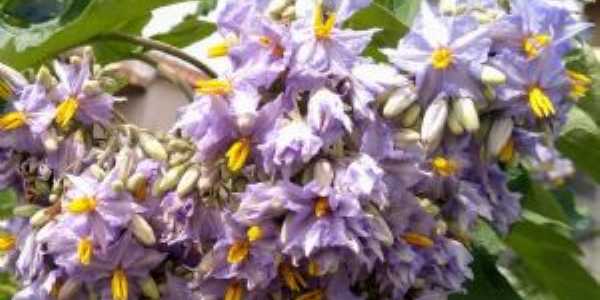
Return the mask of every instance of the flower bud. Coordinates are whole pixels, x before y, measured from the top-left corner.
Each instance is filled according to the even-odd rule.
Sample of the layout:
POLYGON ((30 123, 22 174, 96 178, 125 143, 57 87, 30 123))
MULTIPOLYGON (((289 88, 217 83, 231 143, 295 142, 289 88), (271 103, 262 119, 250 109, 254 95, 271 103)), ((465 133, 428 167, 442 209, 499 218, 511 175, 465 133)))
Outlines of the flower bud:
POLYGON ((387 246, 391 246, 394 242, 394 236, 392 232, 387 223, 377 208, 371 204, 366 206, 366 211, 369 222, 377 230, 373 230, 374 236, 377 239, 387 246))
POLYGON ((28 83, 27 79, 17 71, 8 66, 1 63, 0 64, 0 78, 1 78, 7 81, 14 87, 23 86, 27 85, 28 83))
POLYGON ((123 191, 125 187, 125 186, 122 180, 115 180, 111 182, 111 188, 113 191, 118 193, 123 191))
POLYGON ((85 81, 82 88, 84 93, 87 95, 97 95, 103 92, 101 88, 100 82, 96 80, 89 80, 85 81))
POLYGON ((505 83, 506 83, 507 78, 505 74, 496 68, 488 65, 484 65, 481 70, 481 74, 480 76, 483 83, 491 85, 501 85, 505 83))
POLYGON ((106 172, 99 166, 96 164, 94 164, 89 167, 89 169, 90 173, 99 180, 101 181, 106 176, 106 172))
POLYGON ((81 281, 75 278, 68 278, 60 288, 59 293, 57 299, 60 300, 67 300, 74 299, 77 292, 81 289, 83 285, 82 285, 81 281))
POLYGON ((41 227, 45 225, 46 223, 50 221, 51 217, 50 215, 47 211, 47 209, 43 209, 38 211, 34 214, 33 215, 30 220, 30 223, 32 227, 41 227))
POLYGON ((416 104, 410 106, 404 113, 401 119, 401 125, 404 127, 411 127, 416 124, 421 113, 421 109, 420 105, 416 104))
POLYGON ((464 128, 466 130, 469 132, 473 132, 479 130, 480 126, 479 117, 474 101, 470 98, 460 98, 454 102, 453 109, 457 119, 464 128))
POLYGON ((454 111, 453 109, 449 114, 447 123, 448 127, 453 134, 458 135, 462 135, 465 131, 465 130, 458 120, 455 109, 454 111))
POLYGON ((383 116, 387 118, 393 118, 399 115, 407 109, 411 105, 415 102, 417 98, 416 93, 409 88, 399 88, 392 93, 386 102, 383 109, 383 116))
POLYGON ((513 119, 509 117, 505 117, 499 119, 494 122, 488 136, 487 145, 488 153, 494 157, 498 155, 509 140, 512 135, 513 131, 514 125, 513 119))
POLYGON ((41 209, 43 208, 39 206, 31 204, 24 204, 26 205, 16 206, 13 210, 13 215, 17 217, 28 218, 32 216, 41 209))
POLYGON ((129 228, 133 234, 139 242, 146 246, 151 246, 156 243, 156 239, 155 234, 152 228, 146 220, 141 216, 136 214, 133 215, 129 224, 129 228))
POLYGON ((36 76, 36 81, 47 89, 51 89, 56 83, 56 81, 51 74, 50 70, 45 66, 41 66, 36 76))
POLYGON ((200 175, 200 170, 196 167, 190 167, 184 174, 181 178, 180 182, 177 186, 176 191, 179 197, 183 197, 192 191, 196 186, 197 181, 200 175))
POLYGON ((157 300, 160 299, 160 293, 157 285, 155 281, 152 277, 148 277, 140 280, 139 283, 140 286, 142 291, 142 294, 146 297, 153 300, 157 300))
POLYGON ((180 139, 170 139, 167 145, 167 149, 169 152, 184 151, 193 150, 193 146, 191 144, 184 140, 180 139))
POLYGON ((439 97, 432 102, 425 112, 421 129, 421 139, 426 148, 431 150, 437 147, 433 146, 440 140, 444 132, 448 115, 448 101, 443 97, 439 97))
POLYGON ((324 187, 328 187, 332 184, 334 177, 334 172, 333 167, 329 161, 325 159, 321 159, 315 163, 313 170, 313 178, 320 186, 324 187))
POLYGON ((440 0, 439 3, 439 10, 441 14, 449 16, 453 16, 457 14, 459 10, 458 9, 456 2, 456 0, 440 0))
POLYGON ((139 134, 139 139, 140 145, 145 154, 151 158, 160 161, 166 161, 168 157, 168 153, 161 143, 155 137, 150 134, 143 132, 139 134))
POLYGON ((158 182, 158 186, 156 192, 160 195, 164 194, 165 192, 170 190, 176 187, 180 179, 189 166, 189 164, 181 164, 183 165, 176 166, 170 169, 158 182))
POLYGON ((256 118, 255 114, 251 113, 243 113, 237 117, 236 120, 236 124, 241 134, 245 136, 250 134, 255 123, 256 118))
POLYGON ((401 146, 407 146, 416 144, 421 138, 420 134, 416 131, 411 129, 399 129, 394 135, 394 141, 396 145, 401 146))
POLYGON ((54 134, 50 133, 49 135, 43 138, 43 145, 46 151, 49 152, 56 152, 58 149, 58 141, 54 134))
POLYGON ((129 192, 134 192, 138 190, 141 186, 145 184, 147 179, 146 178, 143 174, 139 173, 135 173, 135 174, 128 178, 127 180, 126 187, 129 192))

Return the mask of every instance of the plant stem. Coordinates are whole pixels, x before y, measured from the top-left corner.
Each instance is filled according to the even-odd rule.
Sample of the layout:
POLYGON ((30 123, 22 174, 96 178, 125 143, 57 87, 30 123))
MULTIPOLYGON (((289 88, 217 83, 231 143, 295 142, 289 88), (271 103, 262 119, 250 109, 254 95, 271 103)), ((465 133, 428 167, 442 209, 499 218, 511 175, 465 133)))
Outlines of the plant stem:
POLYGON ((146 49, 155 49, 183 60, 203 71, 208 76, 215 79, 217 76, 216 72, 199 60, 177 48, 168 44, 146 38, 120 33, 114 32, 112 33, 105 34, 98 37, 101 39, 122 41, 125 42, 142 46, 146 49))

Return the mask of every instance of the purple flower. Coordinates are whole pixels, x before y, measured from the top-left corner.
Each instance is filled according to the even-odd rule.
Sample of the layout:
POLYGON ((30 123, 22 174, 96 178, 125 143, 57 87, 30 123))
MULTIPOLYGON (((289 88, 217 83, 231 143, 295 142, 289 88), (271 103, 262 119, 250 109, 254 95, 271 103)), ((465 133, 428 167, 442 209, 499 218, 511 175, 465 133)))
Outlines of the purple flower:
POLYGON ((442 17, 434 15, 429 4, 425 1, 422 5, 419 26, 414 26, 411 31, 400 41, 396 50, 384 50, 390 61, 400 69, 416 75, 416 84, 420 100, 427 105, 443 91, 451 96, 468 96, 475 99, 482 99, 480 84, 472 75, 479 72, 483 63, 487 61, 491 42, 489 38, 485 37, 487 30, 471 17, 442 17))
POLYGON ((347 132, 352 132, 353 126, 352 121, 345 111, 344 103, 340 96, 326 89, 320 89, 308 100, 308 110, 307 121, 314 131, 323 141, 326 148, 334 143, 347 132))

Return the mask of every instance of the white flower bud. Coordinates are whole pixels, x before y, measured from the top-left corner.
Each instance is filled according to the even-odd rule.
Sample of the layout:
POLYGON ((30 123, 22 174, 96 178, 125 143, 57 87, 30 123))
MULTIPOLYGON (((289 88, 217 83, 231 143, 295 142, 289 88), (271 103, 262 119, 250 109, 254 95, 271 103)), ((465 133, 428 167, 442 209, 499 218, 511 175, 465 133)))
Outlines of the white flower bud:
POLYGON ((434 150, 436 144, 440 141, 445 129, 448 116, 448 100, 443 97, 439 97, 432 102, 425 112, 421 129, 421 140, 425 147, 430 150, 434 150))
POLYGON ((448 127, 453 134, 457 135, 461 135, 466 131, 458 120, 458 118, 456 115, 456 110, 453 109, 450 113, 448 119, 447 123, 448 127))
POLYGON ((386 102, 383 109, 383 116, 387 118, 393 118, 399 115, 407 109, 411 105, 415 102, 417 98, 415 93, 408 88, 399 88, 392 93, 386 102))
POLYGON ((167 150, 170 152, 183 151, 193 150, 193 146, 191 145, 187 141, 180 139, 172 139, 168 142, 167 146, 167 150))
POLYGON ((313 178, 320 186, 324 187, 328 187, 332 184, 334 177, 334 172, 333 167, 329 161, 325 159, 321 159, 315 163, 313 171, 313 178))
POLYGON ((30 218, 30 223, 32 227, 41 227, 45 225, 46 223, 50 221, 51 217, 50 215, 47 211, 47 209, 43 209, 38 211, 30 218))
POLYGON ((242 135, 246 135, 250 134, 254 126, 256 119, 256 115, 253 113, 242 113, 241 115, 237 116, 236 121, 236 122, 238 129, 242 135))
POLYGON ((60 288, 59 293, 57 299, 60 300, 66 300, 73 299, 77 293, 82 287, 83 286, 80 280, 79 280, 75 278, 69 278, 69 279, 65 281, 63 285, 60 288))
POLYGON ((111 182, 111 188, 113 191, 118 193, 123 191, 125 187, 125 186, 122 180, 115 180, 111 182))
POLYGON ((82 88, 84 93, 87 95, 95 95, 99 94, 103 92, 99 81, 95 80, 89 80, 85 81, 82 88))
POLYGON ((440 0, 439 3, 439 10, 441 14, 446 15, 455 16, 458 12, 458 8, 456 2, 456 0, 440 0))
POLYGON ((488 65, 484 65, 481 70, 481 81, 486 84, 493 85, 501 85, 505 83, 506 83, 507 78, 505 74, 496 68, 488 65))
POLYGON ((421 138, 420 134, 416 131, 411 129, 399 129, 394 135, 394 141, 396 145, 403 146, 407 146, 414 145, 419 142, 421 138))
POLYGON ((127 180, 126 187, 129 192, 134 192, 138 190, 142 185, 146 183, 146 178, 143 174, 139 173, 135 173, 135 174, 128 178, 127 180))
POLYGON ((180 179, 189 166, 189 164, 184 164, 171 168, 165 175, 165 176, 158 181, 158 188, 156 192, 160 195, 176 187, 180 179))
POLYGON ((497 156, 501 152, 503 148, 509 140, 512 135, 514 126, 514 121, 510 117, 506 117, 494 121, 494 122, 488 136, 487 145, 488 153, 493 156, 497 156))
POLYGON ((28 84, 28 81, 22 74, 8 66, 1 63, 0 64, 0 78, 7 80, 11 85, 16 86, 24 86, 28 84))
POLYGON ((196 167, 190 167, 184 174, 181 179, 177 186, 176 191, 179 197, 183 197, 192 191, 196 186, 197 181, 200 175, 200 170, 196 167))
POLYGON ((53 88, 56 83, 56 81, 51 74, 50 70, 45 66, 42 66, 39 70, 36 76, 36 81, 42 85, 47 89, 49 89, 53 88))
POLYGON ((464 128, 466 130, 469 132, 473 132, 479 130, 480 126, 479 118, 477 109, 476 109, 474 101, 470 98, 460 98, 454 102, 453 109, 457 119, 464 128))
POLYGON ((56 137, 51 133, 43 139, 43 145, 46 151, 49 152, 56 152, 58 149, 58 141, 56 137))
POLYGON ((133 234, 139 242, 146 246, 153 246, 156 242, 156 238, 154 232, 152 228, 149 224, 142 216, 136 214, 133 215, 129 224, 129 228, 133 234))
POLYGON ((142 291, 142 294, 148 298, 154 300, 156 300, 160 299, 160 294, 159 289, 155 281, 152 277, 147 277, 147 278, 140 280, 139 283, 140 286, 142 291))
POLYGON ((160 161, 166 161, 168 157, 168 153, 161 143, 155 137, 150 134, 143 132, 139 134, 139 139, 140 145, 145 154, 151 158, 160 161))
POLYGON ((106 175, 106 172, 96 164, 92 164, 88 169, 92 175, 101 181, 106 175))
POLYGON ((416 124, 418 120, 421 113, 421 109, 420 105, 416 104, 414 104, 407 109, 402 116, 401 121, 401 125, 404 127, 411 127, 416 124))
POLYGON ((37 205, 27 204, 25 205, 18 206, 13 209, 13 215, 17 217, 28 218, 30 217, 43 208, 37 205))

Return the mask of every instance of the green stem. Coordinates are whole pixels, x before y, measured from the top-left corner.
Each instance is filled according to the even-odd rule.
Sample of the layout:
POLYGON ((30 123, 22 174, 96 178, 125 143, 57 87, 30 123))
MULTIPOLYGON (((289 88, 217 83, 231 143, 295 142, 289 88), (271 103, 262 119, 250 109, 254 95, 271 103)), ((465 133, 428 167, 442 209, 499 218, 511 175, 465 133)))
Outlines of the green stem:
POLYGON ((113 32, 99 36, 99 39, 120 41, 141 46, 147 49, 154 49, 165 53, 181 59, 187 62, 201 70, 208 76, 212 78, 218 77, 215 71, 199 60, 177 48, 168 44, 153 40, 141 37, 120 33, 113 32))

